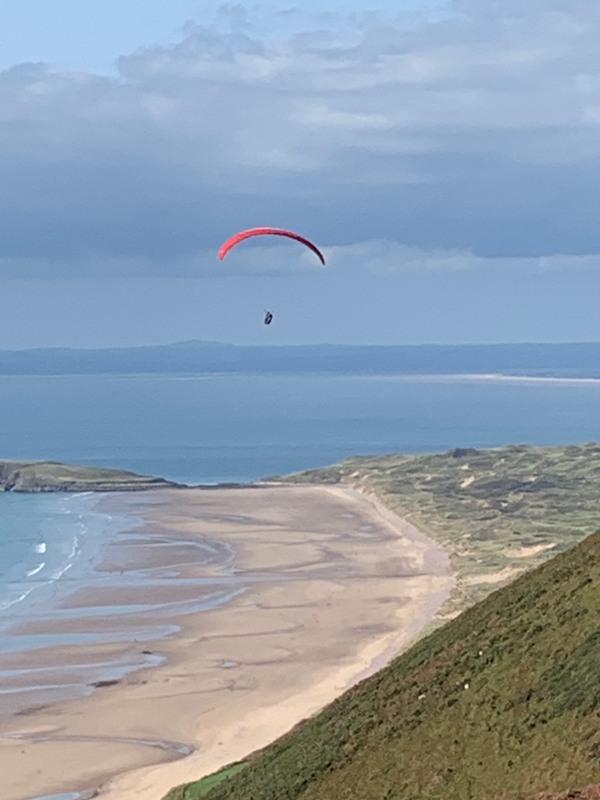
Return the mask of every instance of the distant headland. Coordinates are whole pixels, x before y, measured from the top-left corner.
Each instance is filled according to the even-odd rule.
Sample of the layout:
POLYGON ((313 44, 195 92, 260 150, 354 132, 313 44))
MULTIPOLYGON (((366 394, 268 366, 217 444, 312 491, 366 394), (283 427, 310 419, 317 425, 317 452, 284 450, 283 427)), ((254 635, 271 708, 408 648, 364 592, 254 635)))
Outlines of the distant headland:
POLYGON ((52 461, 30 461, 0 460, 0 492, 20 492, 24 493, 49 492, 80 492, 95 491, 100 492, 153 490, 163 488, 177 488, 181 485, 163 478, 140 475, 125 470, 69 465, 52 461))

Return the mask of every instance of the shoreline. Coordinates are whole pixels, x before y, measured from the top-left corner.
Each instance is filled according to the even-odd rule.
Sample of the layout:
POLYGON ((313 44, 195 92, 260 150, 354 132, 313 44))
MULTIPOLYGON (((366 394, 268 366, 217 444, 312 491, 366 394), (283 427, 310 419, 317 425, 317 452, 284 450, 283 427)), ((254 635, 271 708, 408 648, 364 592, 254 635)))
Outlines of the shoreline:
MULTIPOLYGON (((103 613, 90 602, 87 608, 71 602, 82 592, 90 595, 96 587, 106 583, 117 587, 122 580, 118 574, 104 571, 103 564, 111 546, 121 538, 134 539, 145 522, 135 511, 129 495, 122 498, 113 514, 105 493, 86 492, 58 496, 66 519, 73 520, 65 538, 63 531, 48 531, 42 558, 46 560, 52 548, 65 553, 59 561, 54 553, 37 583, 24 588, 20 601, 3 609, 0 622, 3 641, 0 650, 0 718, 25 712, 32 706, 70 700, 90 694, 97 682, 122 679, 128 673, 157 664, 156 657, 142 654, 132 659, 119 644, 119 621, 126 618, 127 606, 111 606, 115 630, 102 630, 93 619, 103 613), (35 651, 45 654, 41 664, 19 669, 20 663, 35 651), (89 627, 83 620, 88 617, 89 627), (66 667, 60 670, 61 661, 66 667)), ((158 621, 154 630, 136 631, 153 641, 170 632, 158 621)), ((58 510, 52 507, 51 514, 58 514, 58 510)))
MULTIPOLYGON (((134 644, 162 658, 163 663, 130 673, 117 682, 109 681, 86 697, 32 709, 0 722, 0 770, 9 777, 6 800, 99 789, 98 797, 125 800, 159 800, 174 785, 198 778, 263 747, 389 661, 429 623, 454 586, 447 555, 439 546, 378 501, 341 487, 304 486, 257 486, 253 492, 233 488, 160 490, 155 501, 146 492, 136 505, 146 523, 134 533, 149 540, 158 604, 176 603, 170 618, 178 631, 150 644, 134 644), (190 607, 200 573, 178 546, 193 539, 224 542, 231 550, 233 562, 226 568, 221 561, 204 567, 203 577, 218 585, 237 583, 240 592, 223 604, 200 611, 190 607), (160 548, 178 556, 176 572, 183 581, 173 599, 168 579, 175 566, 161 567, 160 548), (66 778, 59 756, 67 741, 77 763, 77 774, 66 778)), ((106 571, 116 571, 123 556, 134 564, 139 551, 130 536, 105 562, 106 571)), ((76 609, 108 601, 83 590, 70 602, 76 609)), ((112 604, 124 601, 123 588, 112 590, 112 604)))
POLYGON ((515 374, 507 373, 455 373, 457 374, 422 376, 427 377, 443 378, 479 381, 498 382, 518 382, 577 385, 581 384, 586 385, 596 385, 600 384, 600 377, 584 376, 564 376, 515 374))

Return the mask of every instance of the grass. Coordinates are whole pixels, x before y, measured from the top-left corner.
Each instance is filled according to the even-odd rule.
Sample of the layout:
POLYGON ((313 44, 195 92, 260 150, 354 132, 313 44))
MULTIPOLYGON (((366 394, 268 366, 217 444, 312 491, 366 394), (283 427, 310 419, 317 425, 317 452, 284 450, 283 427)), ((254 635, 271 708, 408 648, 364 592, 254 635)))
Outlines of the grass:
POLYGON ((167 794, 164 800, 188 800, 205 796, 209 791, 226 779, 234 775, 246 766, 246 762, 240 762, 228 766, 195 782, 176 787, 167 794))

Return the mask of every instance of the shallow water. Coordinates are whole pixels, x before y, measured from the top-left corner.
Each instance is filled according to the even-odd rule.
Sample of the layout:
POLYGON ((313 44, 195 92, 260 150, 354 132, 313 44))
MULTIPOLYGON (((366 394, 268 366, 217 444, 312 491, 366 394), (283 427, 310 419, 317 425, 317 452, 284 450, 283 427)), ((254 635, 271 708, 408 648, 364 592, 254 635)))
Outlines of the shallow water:
MULTIPOLYGON (((0 616, 0 715, 12 714, 42 703, 90 693, 98 681, 118 681, 134 669, 156 666, 162 660, 148 644, 179 630, 174 617, 222 605, 244 589, 243 581, 231 574, 232 549, 208 538, 200 543, 183 535, 142 528, 138 497, 128 494, 96 495, 34 496, 0 495, 0 504, 12 512, 4 517, 5 524, 11 519, 10 528, 27 555, 19 564, 16 544, 4 585, 4 601, 0 616), (183 546, 187 565, 206 570, 206 577, 192 580, 168 565, 171 554, 177 563, 183 546), (42 656, 32 662, 30 653, 45 648, 59 648, 63 656, 49 660, 42 656), (42 536, 27 524, 27 500, 32 501, 30 519, 36 519, 41 527, 47 514, 47 528, 42 536), (44 568, 31 572, 27 558, 44 557, 44 568), (42 555, 35 550, 41 538, 46 546, 42 555), (86 647, 84 659, 79 654, 81 645, 86 647), (115 592, 120 592, 119 604, 114 603, 115 592), (216 566, 221 568, 222 575, 214 575, 216 566), (155 547, 161 552, 157 561, 155 547)), ((158 495, 142 495, 145 505, 160 501, 158 495)))
POLYGON ((50 795, 39 796, 31 799, 32 800, 86 800, 93 797, 93 793, 84 794, 75 792, 68 792, 70 793, 65 793, 50 795))

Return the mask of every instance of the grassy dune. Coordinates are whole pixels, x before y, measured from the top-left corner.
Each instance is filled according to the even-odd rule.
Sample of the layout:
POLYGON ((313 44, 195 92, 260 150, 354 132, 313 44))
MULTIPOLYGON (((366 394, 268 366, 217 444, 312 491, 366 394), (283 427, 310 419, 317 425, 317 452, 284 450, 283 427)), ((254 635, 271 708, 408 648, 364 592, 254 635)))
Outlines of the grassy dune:
POLYGON ((341 483, 380 497, 388 507, 407 518, 447 549, 458 574, 458 589, 446 610, 449 615, 464 609, 526 570, 567 549, 600 527, 600 445, 591 443, 582 445, 543 447, 523 445, 484 450, 460 449, 435 455, 400 455, 348 458, 328 467, 298 473, 273 479, 298 482, 341 483))
POLYGON ((209 800, 399 800, 513 800, 536 797, 540 792, 600 783, 600 531, 488 597, 424 639, 382 671, 351 690, 311 720, 305 722, 252 759, 236 774, 225 776, 213 789, 178 788, 169 795, 169 800, 191 800, 201 796, 209 800))

